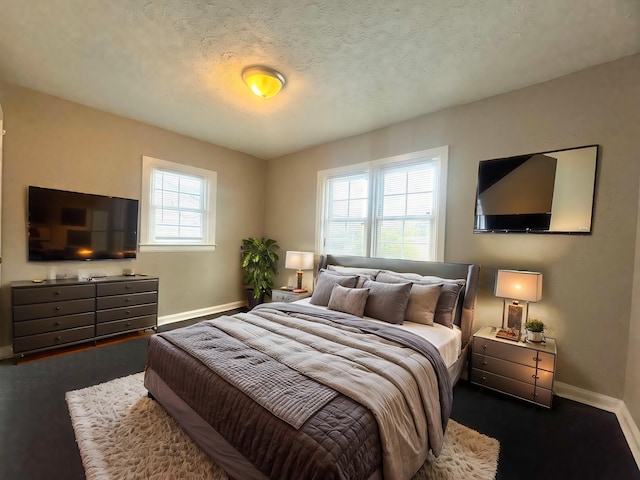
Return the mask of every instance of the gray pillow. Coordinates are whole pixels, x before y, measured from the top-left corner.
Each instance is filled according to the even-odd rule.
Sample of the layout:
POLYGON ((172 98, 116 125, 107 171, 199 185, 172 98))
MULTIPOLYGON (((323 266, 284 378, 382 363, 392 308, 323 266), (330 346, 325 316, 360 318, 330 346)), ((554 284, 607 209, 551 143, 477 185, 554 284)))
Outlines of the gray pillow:
POLYGON ((328 304, 328 309, 342 312, 361 317, 363 316, 365 307, 369 293, 369 289, 365 288, 349 288, 336 284, 333 288, 328 304))
POLYGON ((411 288, 406 313, 405 320, 413 322, 428 325, 433 325, 437 305, 441 292, 442 284, 425 285, 417 284, 413 284, 411 288))
POLYGON ((365 308, 364 315, 395 324, 402 324, 404 320, 410 292, 411 288, 411 283, 398 283, 394 284, 367 280, 364 283, 364 288, 369 288, 369 294, 365 308))
POLYGON ((343 286, 352 288, 356 286, 358 276, 334 275, 326 271, 320 271, 315 287, 310 300, 311 304, 322 306, 327 306, 334 286, 337 284, 343 286))
POLYGON ((432 276, 420 276, 416 274, 404 274, 388 272, 380 272, 377 277, 378 282, 398 283, 407 281, 407 278, 412 278, 413 284, 429 285, 441 283, 442 287, 436 308, 434 318, 434 322, 452 328, 456 316, 460 294, 466 283, 464 279, 448 279, 432 276))
POLYGON ((321 269, 320 272, 326 272, 330 274, 338 275, 349 276, 357 275, 358 277, 356 288, 362 288, 365 280, 374 280, 378 272, 377 270, 346 267, 338 267, 329 265, 327 269, 321 269))

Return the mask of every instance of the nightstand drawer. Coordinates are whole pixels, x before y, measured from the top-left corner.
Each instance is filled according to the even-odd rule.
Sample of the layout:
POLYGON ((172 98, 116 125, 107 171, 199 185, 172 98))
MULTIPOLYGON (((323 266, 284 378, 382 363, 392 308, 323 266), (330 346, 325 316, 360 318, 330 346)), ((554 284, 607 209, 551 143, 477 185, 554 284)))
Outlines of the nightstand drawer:
POLYGON ((495 358, 474 353, 472 356, 472 367, 487 372, 496 374, 526 383, 533 384, 546 388, 551 389, 553 381, 553 373, 538 369, 536 373, 536 368, 495 358))
POLYGON ((479 354, 485 355, 536 368, 537 352, 526 348, 521 348, 517 343, 509 344, 478 337, 474 337, 473 342, 473 352, 479 354))
POLYGON ((271 296, 273 302, 291 302, 305 298, 311 295, 307 292, 296 293, 291 291, 285 290, 272 290, 272 298, 271 296))
POLYGON ((471 374, 471 381, 489 388, 521 398, 550 408, 552 401, 552 391, 548 389, 533 386, 533 385, 508 378, 473 368, 471 374))

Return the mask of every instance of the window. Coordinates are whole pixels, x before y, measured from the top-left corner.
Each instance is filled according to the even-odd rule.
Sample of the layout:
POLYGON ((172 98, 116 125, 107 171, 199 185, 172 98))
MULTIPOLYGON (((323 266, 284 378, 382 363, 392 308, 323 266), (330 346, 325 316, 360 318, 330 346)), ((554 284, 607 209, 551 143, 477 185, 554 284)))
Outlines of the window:
POLYGON ((215 250, 215 204, 217 176, 216 172, 143 156, 143 181, 142 190, 140 251, 174 251, 215 250))
POLYGON ((400 259, 444 261, 444 236, 447 162, 448 158, 448 146, 342 168, 318 172, 319 211, 318 216, 318 251, 325 253, 400 259))

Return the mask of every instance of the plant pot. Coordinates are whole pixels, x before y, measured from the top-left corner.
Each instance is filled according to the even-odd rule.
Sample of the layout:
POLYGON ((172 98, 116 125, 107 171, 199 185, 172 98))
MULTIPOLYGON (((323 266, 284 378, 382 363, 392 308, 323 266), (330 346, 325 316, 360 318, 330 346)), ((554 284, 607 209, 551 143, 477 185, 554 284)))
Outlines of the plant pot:
POLYGON ((540 343, 544 340, 543 332, 534 332, 528 331, 527 334, 527 340, 531 342, 540 343))
POLYGON ((254 290, 252 289, 247 289, 247 306, 250 311, 252 309, 259 304, 264 303, 265 293, 266 292, 262 291, 260 295, 257 299, 254 295, 254 290))

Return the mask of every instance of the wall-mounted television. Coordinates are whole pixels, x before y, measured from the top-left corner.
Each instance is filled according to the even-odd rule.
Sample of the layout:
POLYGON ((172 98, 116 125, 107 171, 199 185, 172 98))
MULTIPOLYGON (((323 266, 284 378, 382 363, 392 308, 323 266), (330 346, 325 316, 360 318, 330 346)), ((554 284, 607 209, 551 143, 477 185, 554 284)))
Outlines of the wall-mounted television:
POLYGON ((138 214, 138 200, 28 186, 28 261, 82 261, 116 259, 135 259, 137 248, 138 214))
POLYGON ((592 221, 599 145, 592 145, 555 151, 543 152, 479 161, 474 233, 494 232, 589 234, 592 230, 592 221))

